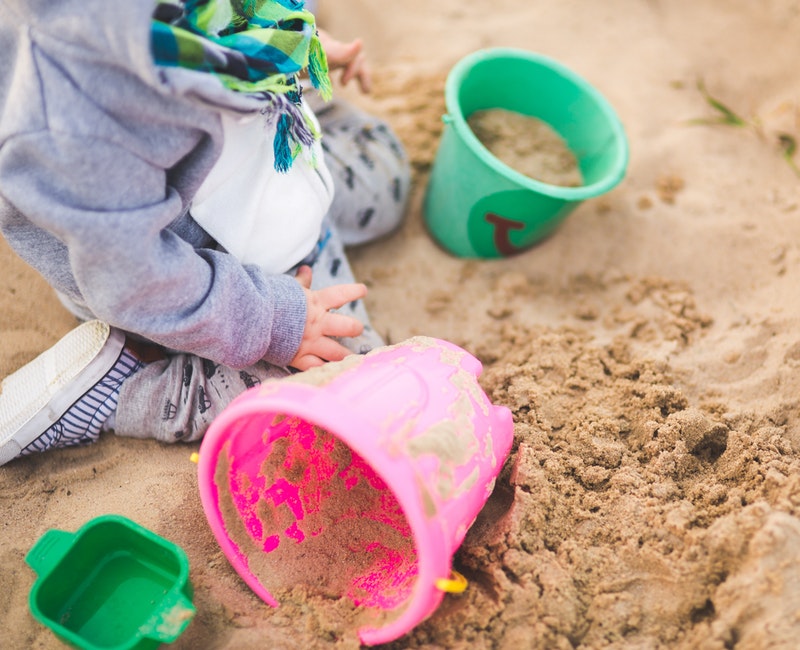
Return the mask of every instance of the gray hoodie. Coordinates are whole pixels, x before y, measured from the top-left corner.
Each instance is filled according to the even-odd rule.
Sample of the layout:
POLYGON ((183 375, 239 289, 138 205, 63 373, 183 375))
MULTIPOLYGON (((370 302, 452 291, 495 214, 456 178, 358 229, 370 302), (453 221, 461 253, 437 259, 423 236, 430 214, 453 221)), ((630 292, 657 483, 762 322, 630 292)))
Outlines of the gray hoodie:
POLYGON ((243 265, 221 249, 189 215, 192 198, 220 153, 222 137, 220 112, 247 113, 261 109, 260 100, 225 89, 213 75, 183 69, 155 67, 150 54, 150 23, 155 0, 0 0, 0 186, 0 231, 16 252, 46 278, 69 308, 83 318, 99 318, 123 330, 168 347, 240 369, 262 358, 277 365, 286 365, 297 351, 305 323, 306 303, 300 284, 287 275, 268 276, 254 266, 243 265))

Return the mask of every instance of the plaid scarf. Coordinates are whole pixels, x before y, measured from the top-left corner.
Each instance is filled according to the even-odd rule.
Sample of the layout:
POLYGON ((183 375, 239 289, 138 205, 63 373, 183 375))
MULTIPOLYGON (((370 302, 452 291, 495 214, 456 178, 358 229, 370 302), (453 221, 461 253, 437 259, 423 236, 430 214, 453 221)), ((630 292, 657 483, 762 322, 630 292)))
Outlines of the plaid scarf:
POLYGON ((274 145, 275 169, 287 172, 301 147, 311 145, 320 136, 300 108, 300 90, 295 76, 306 69, 313 86, 318 89, 324 99, 330 99, 331 91, 326 58, 317 34, 314 15, 304 9, 304 0, 159 0, 153 15, 151 35, 151 51, 157 65, 187 68, 215 74, 224 86, 232 90, 253 95, 268 102, 262 113, 268 116, 278 116, 274 145))

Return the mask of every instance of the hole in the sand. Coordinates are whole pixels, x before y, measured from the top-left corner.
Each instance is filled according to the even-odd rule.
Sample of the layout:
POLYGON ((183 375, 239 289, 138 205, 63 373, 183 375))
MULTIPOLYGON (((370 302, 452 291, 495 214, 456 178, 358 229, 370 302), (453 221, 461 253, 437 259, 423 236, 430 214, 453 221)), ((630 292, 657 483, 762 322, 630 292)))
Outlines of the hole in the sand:
MULTIPOLYGON (((486 571, 471 569, 465 566, 459 566, 458 570, 463 574, 470 584, 471 588, 476 588, 482 591, 494 602, 498 603, 502 601, 503 591, 496 578, 486 571)), ((507 567, 503 566, 502 569, 508 578, 515 584, 519 584, 519 579, 511 573, 507 567)), ((466 602, 468 599, 458 599, 454 598, 450 600, 466 602)))
POLYGON ((507 480, 498 480, 492 493, 483 508, 479 513, 467 534, 466 544, 479 544, 490 535, 497 523, 509 512, 513 505, 515 496, 514 489, 507 480))
POLYGON ((703 605, 695 608, 691 611, 690 616, 692 623, 695 624, 699 623, 704 620, 710 619, 714 617, 716 613, 715 607, 711 599, 707 599, 703 605))
POLYGON ((722 428, 718 428, 707 433, 699 443, 694 448, 691 453, 696 457, 702 461, 713 463, 717 461, 727 449, 727 442, 728 434, 726 429, 722 428))

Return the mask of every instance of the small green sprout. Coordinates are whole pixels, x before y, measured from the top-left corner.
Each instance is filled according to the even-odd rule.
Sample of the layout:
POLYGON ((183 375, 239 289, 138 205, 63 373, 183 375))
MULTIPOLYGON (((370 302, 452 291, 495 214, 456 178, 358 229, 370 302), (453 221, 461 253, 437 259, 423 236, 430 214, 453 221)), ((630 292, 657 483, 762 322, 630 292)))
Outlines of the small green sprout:
POLYGON ((800 177, 800 170, 794 160, 794 155, 797 149, 797 141, 792 135, 783 132, 778 134, 778 144, 784 158, 796 174, 800 177))
MULTIPOLYGON (((717 113, 714 117, 692 119, 687 122, 693 125, 724 125, 736 127, 748 127, 753 129, 758 136, 765 138, 760 118, 756 117, 752 120, 748 120, 742 117, 708 92, 702 79, 698 79, 697 84, 698 89, 706 101, 717 113)), ((777 135, 777 144, 783 158, 796 174, 800 177, 800 169, 794 159, 797 148, 797 140, 792 134, 782 132, 777 135)))
POLYGON ((749 121, 736 114, 733 110, 711 95, 706 88, 703 80, 699 79, 697 83, 697 87, 708 104, 720 114, 713 118, 699 118, 690 120, 690 124, 701 124, 705 125, 714 124, 721 124, 739 127, 754 126, 749 121))

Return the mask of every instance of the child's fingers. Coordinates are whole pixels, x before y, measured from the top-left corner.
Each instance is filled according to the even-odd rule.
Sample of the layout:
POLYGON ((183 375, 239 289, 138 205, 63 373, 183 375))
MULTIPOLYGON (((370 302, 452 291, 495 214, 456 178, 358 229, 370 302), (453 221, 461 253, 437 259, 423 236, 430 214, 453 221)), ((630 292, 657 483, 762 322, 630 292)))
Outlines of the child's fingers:
POLYGON ((365 297, 367 293, 367 288, 364 284, 358 283, 346 284, 336 285, 316 291, 317 297, 322 307, 326 310, 336 309, 348 303, 365 297))
POLYGON ((326 361, 339 361, 352 354, 352 351, 333 339, 327 337, 323 337, 316 341, 313 350, 314 355, 326 361))
POLYGON ((345 87, 349 83, 355 74, 355 70, 353 65, 349 65, 344 71, 341 76, 341 84, 345 87))
POLYGON ((322 336, 311 343, 306 345, 306 349, 293 359, 291 366, 301 370, 320 365, 330 361, 340 361, 353 352, 332 338, 322 336))
MULTIPOLYGON (((304 350, 297 355, 288 365, 298 370, 303 371, 313 367, 319 366, 331 361, 340 361, 351 354, 353 352, 335 340, 326 336, 322 336, 311 343, 306 343, 304 350)), ((363 329, 363 326, 358 329, 363 329)))
POLYGON ((310 289, 312 280, 312 271, 310 267, 306 265, 299 266, 299 268, 294 278, 306 289, 310 289))
POLYGON ((341 314, 335 313, 329 313, 324 320, 322 324, 322 328, 324 336, 343 337, 354 337, 360 335, 363 331, 365 325, 355 318, 341 314))
POLYGON ((363 42, 359 39, 346 43, 333 39, 324 46, 328 65, 331 70, 347 66, 350 63, 358 56, 363 47, 363 42))
POLYGON ((294 368, 300 371, 304 371, 314 367, 325 365, 325 361, 315 355, 307 354, 294 359, 289 365, 294 368))
POLYGON ((352 79, 357 79, 360 88, 362 92, 367 93, 371 91, 371 76, 370 71, 363 53, 359 53, 357 57, 347 66, 342 74, 341 83, 346 86, 352 79))
POLYGON ((298 355, 291 361, 289 365, 298 370, 303 371, 313 367, 321 366, 330 361, 339 361, 353 353, 336 341, 326 337, 316 340, 313 345, 308 346, 307 351, 298 355))
POLYGON ((343 44, 342 43, 335 56, 335 63, 336 67, 343 67, 351 65, 353 61, 360 57, 363 46, 361 39, 357 39, 349 43, 343 44))
POLYGON ((342 84, 345 85, 360 73, 364 63, 364 58, 363 54, 359 54, 347 63, 341 77, 342 84))
POLYGON ((358 75, 358 79, 361 91, 364 93, 370 93, 372 89, 372 77, 370 68, 368 64, 364 62, 358 75))

